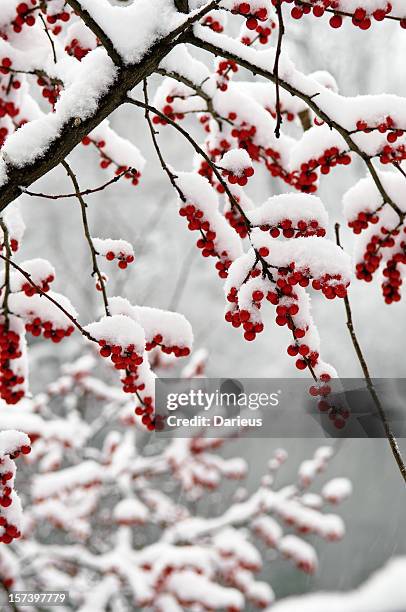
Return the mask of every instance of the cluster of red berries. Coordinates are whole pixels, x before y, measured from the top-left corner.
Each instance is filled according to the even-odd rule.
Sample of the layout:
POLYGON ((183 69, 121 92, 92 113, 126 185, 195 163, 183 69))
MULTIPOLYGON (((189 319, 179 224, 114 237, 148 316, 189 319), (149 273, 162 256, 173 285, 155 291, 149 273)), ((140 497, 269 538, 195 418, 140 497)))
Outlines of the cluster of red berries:
MULTIPOLYGON (((50 288, 50 283, 54 282, 54 275, 50 274, 50 275, 36 283, 43 292, 48 292, 50 288)), ((32 285, 32 284, 28 282, 24 282, 21 287, 21 291, 23 291, 27 297, 31 297, 37 293, 39 293, 36 287, 32 285)))
MULTIPOLYGON (((211 144, 212 148, 208 148, 207 152, 212 162, 217 163, 224 155, 224 154, 230 150, 231 146, 230 142, 225 138, 222 135, 221 138, 216 139, 218 143, 216 147, 211 144)), ((206 178, 217 190, 220 193, 224 193, 224 186, 218 182, 214 174, 212 167, 206 160, 202 159, 198 172, 202 176, 206 178)), ((201 123, 210 130, 209 125, 207 125, 206 121, 201 121, 207 118, 205 116, 200 118, 201 123)))
MULTIPOLYGON (((327 399, 327 395, 330 393, 331 389, 328 385, 323 385, 319 387, 314 386, 310 388, 311 395, 315 396, 319 395, 324 397, 318 403, 318 410, 322 413, 328 414, 329 418, 337 429, 342 429, 345 427, 346 423, 350 416, 349 410, 345 407, 336 405, 327 399), (321 394, 320 391, 324 391, 321 394)), ((329 375, 321 375, 325 377, 329 375)))
POLYGON ((35 24, 35 16, 33 12, 36 10, 37 0, 30 0, 31 7, 25 2, 19 3, 16 8, 16 16, 12 22, 13 29, 15 33, 20 33, 24 25, 31 27, 35 24))
POLYGON ((324 152, 319 158, 311 159, 306 163, 301 164, 300 172, 294 171, 291 176, 291 184, 297 189, 305 193, 314 193, 317 189, 316 183, 318 179, 318 175, 316 169, 320 168, 320 172, 323 174, 328 174, 332 168, 338 165, 349 165, 351 162, 351 157, 346 153, 341 153, 337 147, 332 147, 324 151, 324 152))
POLYGON ((268 18, 268 12, 266 7, 261 7, 252 12, 251 5, 247 2, 237 2, 234 6, 231 12, 234 14, 239 14, 246 18, 246 27, 250 30, 256 30, 258 26, 258 21, 266 21, 268 18))
POLYGON ((236 73, 238 70, 238 65, 232 60, 221 59, 218 63, 216 74, 218 75, 217 80, 217 88, 223 92, 227 91, 228 87, 228 83, 230 79, 230 74, 236 73))
POLYGON ((380 162, 384 165, 394 163, 400 163, 406 159, 406 147, 402 144, 396 147, 392 147, 388 144, 382 148, 382 150, 379 155, 380 162))
POLYGON ((49 24, 53 25, 57 23, 57 21, 67 22, 69 21, 71 16, 69 12, 65 11, 61 11, 60 13, 52 15, 47 15, 46 19, 49 24))
POLYGON ((15 389, 15 387, 24 384, 24 377, 15 373, 12 368, 12 361, 21 357, 22 354, 20 346, 20 336, 15 332, 9 329, 5 322, 0 325, 0 397, 8 404, 16 404, 24 395, 23 389, 15 389))
POLYGON ((241 238, 245 238, 248 234, 248 229, 246 221, 235 206, 230 208, 224 215, 226 219, 230 225, 237 233, 241 238))
POLYGON ((382 235, 376 234, 373 235, 367 245, 363 256, 363 260, 356 264, 356 275, 358 279, 363 280, 371 283, 373 275, 380 265, 382 257, 381 249, 388 248, 393 248, 395 245, 394 237, 399 236, 399 230, 389 230, 383 227, 380 230, 382 235))
POLYGON ((65 46, 65 50, 69 55, 73 56, 80 61, 92 50, 89 48, 83 48, 78 40, 78 39, 73 38, 69 44, 65 46))
POLYGON ((348 222, 348 226, 352 229, 355 234, 360 234, 363 230, 367 228, 370 223, 374 224, 378 223, 379 217, 375 212, 362 211, 358 213, 357 218, 352 220, 348 222))
MULTIPOLYGON (((230 134, 237 139, 239 148, 246 150, 250 158, 255 161, 259 161, 260 159, 261 148, 253 142, 257 129, 255 125, 249 126, 244 120, 239 127, 234 126, 230 134)), ((229 119, 231 115, 237 117, 237 113, 229 113, 229 119)))
POLYGON ((47 76, 42 76, 37 79, 37 83, 42 89, 42 96, 53 106, 55 105, 60 95, 61 90, 61 86, 59 83, 53 82, 47 76))
POLYGON ((150 431, 156 430, 156 420, 153 415, 154 415, 153 397, 147 396, 142 399, 142 406, 137 406, 135 409, 135 414, 140 417, 143 425, 150 431))
POLYGON ((401 273, 398 269, 399 264, 406 265, 406 241, 402 241, 400 245, 400 250, 393 255, 390 260, 388 260, 382 274, 387 279, 382 284, 382 290, 385 302, 389 304, 400 301, 401 297, 400 290, 402 283, 401 273))
POLYGON ((361 119, 356 122, 356 126, 357 130, 365 133, 369 133, 376 130, 382 134, 389 132, 388 137, 388 142, 395 142, 398 136, 404 132, 401 130, 399 130, 400 134, 397 134, 396 137, 390 135, 394 133, 396 134, 398 130, 395 127, 395 122, 391 116, 387 116, 384 121, 383 121, 374 127, 368 126, 368 123, 364 120, 361 119))
POLYGON ((85 136, 82 140, 82 144, 85 146, 92 144, 98 149, 101 157, 100 166, 103 169, 108 169, 112 165, 116 167, 115 171, 115 175, 118 176, 124 173, 124 178, 131 180, 131 183, 136 187, 139 183, 141 173, 137 170, 128 166, 124 166, 117 163, 102 150, 106 146, 106 142, 104 140, 96 141, 92 140, 89 136, 85 136))
MULTIPOLYGON (((160 110, 164 115, 168 117, 169 120, 174 121, 179 120, 183 120, 185 116, 183 113, 175 113, 172 104, 174 100, 173 96, 167 96, 166 100, 167 104, 160 110)), ((157 115, 155 115, 152 120, 155 125, 167 125, 168 123, 166 120, 157 115)), ((182 96, 176 96, 182 99, 186 99, 182 96)))
POLYGON ((220 21, 218 21, 214 15, 213 15, 208 14, 204 19, 202 23, 202 25, 209 27, 212 30, 217 33, 222 33, 224 29, 223 26, 220 21))
POLYGON ((38 337, 42 334, 44 338, 49 339, 54 343, 58 343, 62 341, 65 337, 69 337, 74 331, 74 327, 70 326, 66 328, 55 328, 53 322, 49 321, 42 321, 39 316, 33 318, 30 322, 26 323, 25 327, 26 331, 30 332, 34 337, 38 337))
MULTIPOLYGON (((252 318, 252 314, 246 309, 239 310, 237 303, 238 301, 238 292, 236 287, 232 287, 227 295, 227 299, 232 305, 231 310, 227 310, 225 314, 225 320, 230 323, 235 328, 243 327, 244 333, 244 338, 248 341, 252 341, 256 339, 256 335, 262 332, 264 328, 263 323, 259 321, 255 322, 252 318)), ((253 307, 259 310, 261 306, 261 302, 264 297, 264 293, 260 290, 255 290, 252 294, 252 301, 253 307)))
POLYGON ((227 178, 228 182, 233 185, 237 184, 240 186, 245 186, 250 178, 254 175, 254 168, 251 166, 242 169, 238 172, 231 170, 225 169, 222 171, 222 175, 227 178))
POLYGON ((2 74, 6 75, 10 73, 10 70, 13 62, 12 61, 9 57, 3 57, 0 64, 0 74, 2 74))
POLYGON ((118 267, 121 269, 126 269, 128 265, 129 264, 133 262, 134 262, 134 257, 132 254, 128 254, 128 255, 122 252, 116 253, 115 253, 111 250, 107 252, 105 256, 108 261, 112 261, 115 259, 119 260, 118 261, 118 267))
POLYGON ((317 220, 308 220, 302 219, 297 222, 296 227, 290 219, 282 219, 277 225, 261 225, 260 228, 262 231, 269 232, 272 238, 278 238, 282 234, 286 238, 293 238, 314 236, 323 237, 326 235, 326 230, 320 226, 317 220))
POLYGON ((0 147, 2 147, 8 135, 8 129, 5 127, 0 127, 0 147))
MULTIPOLYGON (((301 0, 295 0, 295 6, 291 9, 291 14, 294 19, 298 19, 302 18, 304 14, 309 14, 311 11, 315 17, 322 17, 326 11, 333 12, 341 7, 336 0, 309 0, 305 2, 301 0)), ((358 27, 363 30, 368 30, 372 24, 371 16, 377 21, 383 21, 392 10, 392 5, 388 2, 385 8, 378 8, 371 13, 367 13, 366 9, 362 7, 357 7, 351 16, 351 20, 354 26, 358 27)), ((345 15, 335 12, 329 22, 331 27, 336 29, 341 27, 343 23, 343 19, 345 15)), ((406 20, 400 20, 401 27, 406 27, 406 20)), ((285 0, 289 2, 290 0, 285 0)))
POLYGON ((312 279, 312 285, 313 289, 322 291, 324 295, 327 299, 342 298, 346 297, 347 293, 346 285, 342 281, 341 275, 337 274, 335 275, 325 274, 317 279, 312 279))
POLYGON ((132 343, 125 348, 119 345, 110 345, 105 339, 99 340, 100 351, 100 355, 105 358, 109 358, 114 365, 115 369, 125 371, 125 375, 122 379, 123 391, 127 393, 134 393, 145 388, 143 383, 137 385, 138 375, 138 368, 143 362, 143 357, 135 351, 135 347, 132 343))
MULTIPOLYGON (((19 243, 15 238, 11 238, 9 241, 9 243, 10 247, 13 252, 17 252, 19 247, 19 243)), ((4 247, 4 243, 1 243, 0 246, 0 251, 1 253, 4 247)))
POLYGON ((186 217, 188 224, 188 228, 192 231, 199 231, 202 236, 196 243, 197 247, 201 250, 203 257, 216 257, 220 260, 215 265, 220 278, 227 278, 228 270, 231 264, 227 251, 218 252, 215 245, 216 232, 211 229, 210 222, 205 217, 203 211, 193 204, 186 204, 180 208, 179 213, 181 217, 186 217))
POLYGON ((244 34, 241 39, 242 44, 249 46, 253 44, 257 40, 262 44, 267 44, 272 33, 272 30, 276 28, 276 23, 272 19, 268 19, 266 24, 262 23, 257 25, 256 29, 250 34, 244 34))
POLYGON ((168 354, 174 354, 175 357, 187 357, 190 353, 190 349, 187 347, 181 347, 177 345, 165 345, 162 334, 156 334, 151 341, 147 342, 145 348, 148 352, 159 345, 163 353, 168 354))
POLYGON ((279 152, 271 148, 267 148, 264 152, 266 156, 265 164, 272 177, 276 178, 280 178, 286 183, 290 185, 291 183, 291 174, 284 169, 280 162, 281 156, 279 152))
MULTIPOLYGON (((14 472, 12 470, 12 465, 8 459, 12 460, 18 458, 21 454, 26 455, 31 452, 31 448, 28 444, 17 448, 11 453, 9 453, 9 459, 7 456, 0 459, 0 507, 7 508, 12 505, 12 486, 10 486, 12 480, 14 476, 14 472)), ((17 527, 8 521, 4 516, 0 516, 0 527, 3 527, 3 532, 0 538, 0 542, 7 544, 11 543, 13 539, 19 538, 21 534, 17 527)))

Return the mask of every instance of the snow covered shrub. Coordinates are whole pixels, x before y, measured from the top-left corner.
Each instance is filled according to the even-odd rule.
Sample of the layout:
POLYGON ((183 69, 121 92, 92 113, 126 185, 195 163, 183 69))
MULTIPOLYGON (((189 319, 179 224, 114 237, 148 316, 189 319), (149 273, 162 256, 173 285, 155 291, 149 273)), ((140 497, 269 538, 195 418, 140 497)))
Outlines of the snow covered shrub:
MULTIPOLYGON (((261 570, 267 571, 269 557, 309 575, 317 571, 319 542, 336 542, 344 536, 344 521, 331 509, 351 494, 351 483, 345 478, 333 478, 316 493, 317 479, 334 459, 334 446, 324 446, 317 449, 313 457, 300 465, 295 482, 282 486, 284 466, 288 458, 284 450, 276 448, 258 487, 249 493, 242 485, 249 466, 241 457, 226 458, 219 452, 227 440, 205 437, 204 429, 192 438, 167 440, 152 438, 137 423, 132 400, 114 381, 114 371, 107 375, 95 354, 88 354, 64 366, 61 375, 36 397, 22 400, 12 411, 4 403, 0 408, 0 427, 4 429, 17 426, 25 433, 2 432, 1 452, 10 454, 2 462, 2 478, 10 488, 13 482, 13 457, 28 450, 27 441, 31 440, 32 450, 21 470, 29 485, 23 491, 25 509, 23 523, 17 522, 23 534, 14 546, 0 548, 0 580, 6 590, 48 590, 64 588, 70 593, 70 609, 79 610, 216 610, 241 611, 251 607, 264 609, 275 600, 272 587, 260 577, 261 570), (208 518, 202 509, 209 499, 213 509, 208 518), (235 481, 237 485, 223 489, 225 480, 235 481), (224 490, 220 501, 216 492, 224 490)), ((203 374, 206 355, 201 352, 191 358, 183 371, 182 376, 203 374)), ((3 542, 18 535, 9 523, 3 542)), ((6 511, 19 506, 14 496, 13 503, 6 511)))

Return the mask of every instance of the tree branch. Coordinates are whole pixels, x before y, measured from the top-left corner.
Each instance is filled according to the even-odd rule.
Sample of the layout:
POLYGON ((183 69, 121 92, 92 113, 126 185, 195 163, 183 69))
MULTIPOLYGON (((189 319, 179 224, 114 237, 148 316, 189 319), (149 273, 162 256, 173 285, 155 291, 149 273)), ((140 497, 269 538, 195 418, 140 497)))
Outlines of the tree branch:
MULTIPOLYGON (((403 479, 406 484, 406 466, 403 459, 395 436, 392 431, 383 406, 376 391, 370 375, 367 363, 356 334, 353 322, 352 311, 348 295, 345 295, 344 301, 347 317, 347 327, 359 362, 362 369, 368 390, 375 405, 382 423, 394 457, 398 466, 403 479)), ((338 246, 342 248, 340 240, 340 224, 336 222, 335 227, 336 241, 338 246)))
POLYGON ((116 66, 122 66, 123 61, 120 55, 116 50, 113 43, 103 30, 93 18, 81 5, 80 1, 76 0, 65 0, 71 7, 81 18, 86 25, 100 41, 111 59, 116 66))
POLYGON ((127 102, 132 104, 141 108, 147 109, 158 116, 181 133, 192 146, 197 153, 203 157, 210 166, 217 179, 222 186, 230 201, 231 205, 237 209, 248 227, 252 226, 244 211, 239 204, 221 175, 217 167, 206 153, 195 141, 186 130, 185 130, 179 125, 157 109, 150 105, 128 97, 127 102))
MULTIPOLYGON (((335 130, 341 135, 348 145, 349 149, 358 155, 364 161, 373 180, 385 202, 395 210, 401 220, 405 219, 406 215, 393 200, 386 191, 369 156, 361 150, 351 137, 348 131, 330 117, 318 106, 314 100, 315 96, 311 96, 304 93, 289 83, 279 78, 278 82, 281 87, 293 95, 301 99, 330 127, 335 130)), ((275 74, 252 63, 236 54, 223 49, 211 43, 201 39, 193 35, 186 38, 188 42, 211 53, 234 61, 254 74, 261 75, 276 84, 276 78, 275 74)))
MULTIPOLYGON (((188 29, 204 15, 217 6, 219 0, 212 0, 200 10, 193 13, 178 27, 165 37, 153 45, 140 62, 132 65, 122 66, 116 79, 106 93, 101 97, 98 107, 90 117, 79 123, 71 119, 63 126, 57 138, 51 142, 46 152, 40 157, 20 167, 7 164, 7 179, 0 187, 0 212, 5 209, 8 204, 21 195, 20 185, 27 187, 61 163, 66 157, 86 135, 96 127, 116 109, 124 103, 127 93, 158 68, 160 62, 173 48, 177 44, 184 41, 188 29)), ((71 0, 72 7, 77 0, 71 0)))

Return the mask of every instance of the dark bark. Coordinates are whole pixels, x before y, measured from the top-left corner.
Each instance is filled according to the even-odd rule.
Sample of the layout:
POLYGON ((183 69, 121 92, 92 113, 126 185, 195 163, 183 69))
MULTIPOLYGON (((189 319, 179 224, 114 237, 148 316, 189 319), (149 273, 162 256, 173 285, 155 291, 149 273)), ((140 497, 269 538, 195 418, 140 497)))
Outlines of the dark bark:
POLYGON ((175 4, 176 7, 178 11, 184 13, 189 13, 188 0, 174 0, 175 4))

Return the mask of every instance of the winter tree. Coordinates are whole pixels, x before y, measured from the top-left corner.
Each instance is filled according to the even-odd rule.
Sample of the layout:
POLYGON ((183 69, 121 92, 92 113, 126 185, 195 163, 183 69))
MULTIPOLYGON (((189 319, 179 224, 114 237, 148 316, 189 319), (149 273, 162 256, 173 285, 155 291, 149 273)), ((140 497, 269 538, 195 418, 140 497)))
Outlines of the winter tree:
POLYGON ((340 431, 352 415, 333 401, 331 381, 340 375, 323 357, 319 333, 311 312, 311 292, 318 292, 327 300, 341 300, 351 342, 401 476, 406 482, 406 468, 394 433, 374 385, 352 320, 351 284, 382 277, 383 308, 400 301, 406 243, 404 99, 390 94, 347 97, 340 94, 334 77, 324 70, 304 75, 289 57, 286 47, 290 22, 318 18, 333 32, 348 22, 363 31, 389 20, 393 28, 406 28, 406 9, 400 0, 158 0, 110 1, 106 0, 3 0, 0 15, 0 211, 2 273, 0 338, 1 454, 1 533, 2 549, 1 569, 4 588, 43 588, 47 585, 66 585, 81 610, 102 609, 152 605, 157 609, 243 609, 247 601, 266 607, 273 601, 271 587, 252 578, 261 565, 258 551, 251 541, 251 532, 308 573, 318 564, 314 549, 297 535, 284 533, 272 514, 302 534, 315 533, 330 540, 340 538, 344 529, 339 517, 322 513, 323 500, 335 503, 351 493, 348 480, 334 482, 320 495, 307 495, 306 488, 330 458, 331 450, 321 449, 305 466, 297 484, 274 489, 274 473, 285 457, 276 452, 260 490, 212 519, 202 519, 149 482, 169 474, 193 502, 226 477, 242 477, 245 468, 240 460, 230 461, 212 452, 221 442, 203 438, 179 439, 162 449, 146 442, 147 455, 139 451, 136 436, 154 437, 156 427, 154 385, 157 372, 188 358, 185 377, 202 376, 205 358, 198 352, 191 355, 193 340, 191 325, 182 314, 132 303, 124 295, 114 295, 108 278, 136 264, 138 256, 130 242, 113 235, 95 236, 89 219, 86 196, 115 188, 117 182, 128 181, 136 190, 144 174, 143 144, 129 141, 110 127, 109 117, 124 106, 143 116, 156 152, 156 167, 166 175, 186 228, 196 235, 196 246, 224 285, 226 321, 251 344, 271 321, 286 329, 286 349, 296 370, 309 375, 309 392, 340 431), (26 228, 17 202, 21 198, 76 201, 81 213, 83 241, 91 262, 94 291, 98 293, 103 314, 77 312, 68 296, 58 292, 58 272, 38 248, 37 257, 22 262, 19 253, 26 228), (83 361, 64 366, 64 375, 41 395, 30 395, 27 350, 34 336, 62 345, 73 334, 82 340, 83 361), (349 167, 357 159, 366 174, 344 194, 343 207, 348 227, 355 235, 354 254, 343 251, 338 223, 333 231, 325 205, 315 193, 337 166, 349 167), (170 165, 159 141, 163 130, 188 143, 193 157, 186 172, 170 165), (71 164, 70 153, 82 144, 105 172, 105 183, 85 188, 86 176, 71 164), (71 183, 71 192, 41 193, 33 184, 61 165, 71 183), (20 501, 14 489, 16 464, 24 457, 32 471, 23 527, 20 501), (259 202, 250 188, 261 171, 286 191, 259 202), (57 546, 38 528, 45 519, 56 530, 66 531, 77 544, 57 546), (139 525, 152 524, 149 542, 136 540, 139 525), (102 402, 103 412, 87 410, 88 396, 102 402), (95 586, 87 600, 83 595, 83 583, 90 580, 95 586), (160 78, 158 87, 151 88, 151 78, 160 78))

